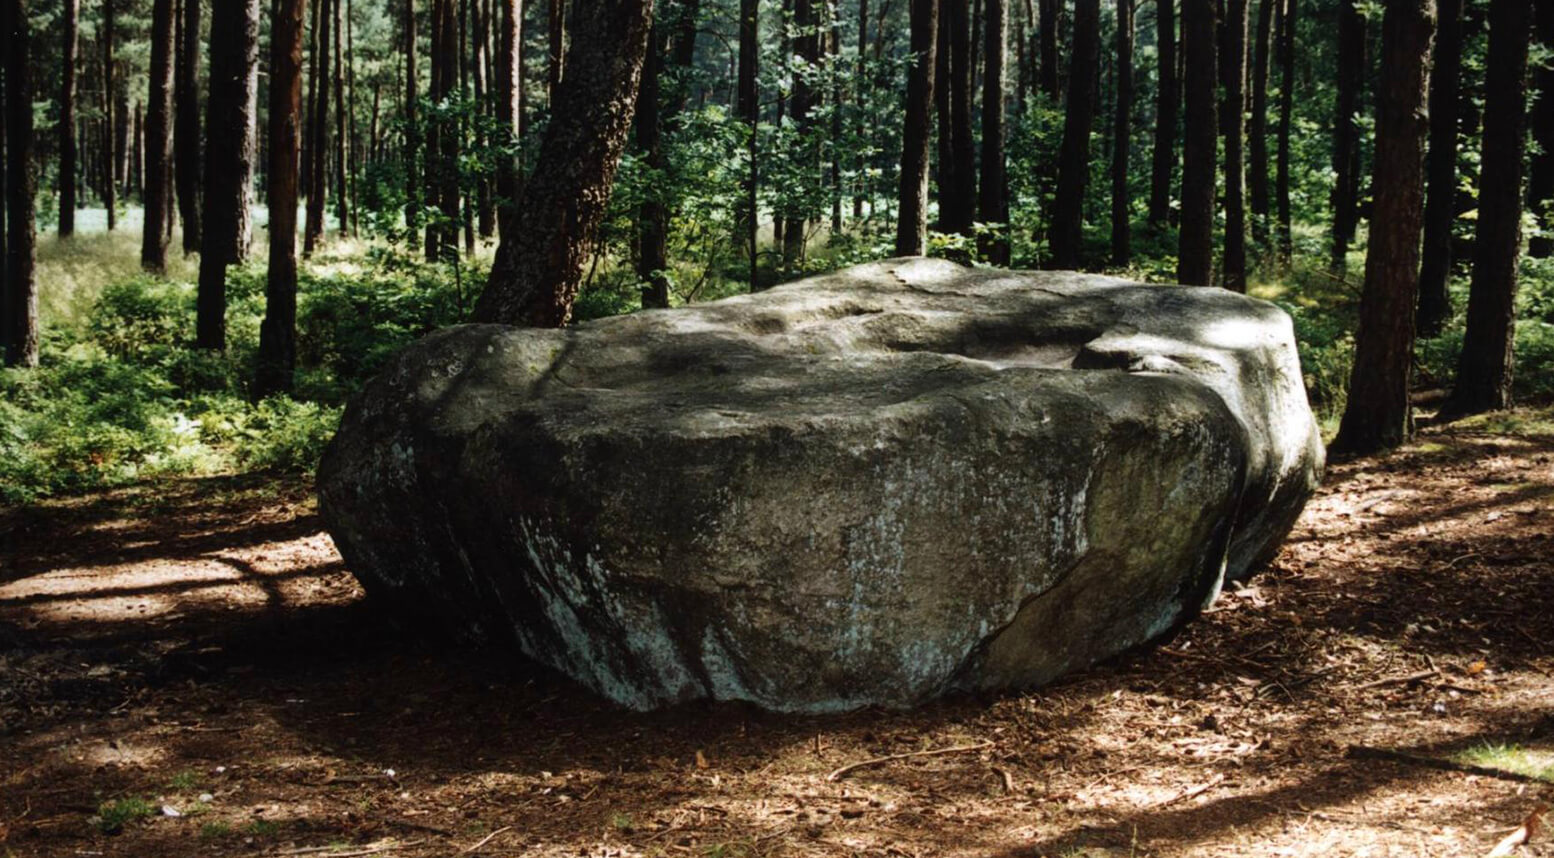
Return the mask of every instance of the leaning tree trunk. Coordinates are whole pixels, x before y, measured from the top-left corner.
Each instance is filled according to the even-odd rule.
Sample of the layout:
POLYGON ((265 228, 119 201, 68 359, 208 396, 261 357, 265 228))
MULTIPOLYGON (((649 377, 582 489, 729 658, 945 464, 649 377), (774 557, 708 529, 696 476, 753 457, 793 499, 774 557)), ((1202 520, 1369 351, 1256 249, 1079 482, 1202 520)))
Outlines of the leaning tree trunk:
POLYGON ((178 213, 183 226, 182 248, 186 255, 199 250, 201 238, 201 125, 199 113, 198 71, 200 64, 200 35, 201 0, 182 0, 183 6, 179 35, 179 46, 175 68, 174 170, 178 213))
POLYGON ((249 196, 248 184, 255 159, 254 135, 259 19, 259 0, 223 0, 213 4, 211 20, 211 69, 207 119, 208 139, 206 150, 203 210, 203 229, 197 298, 197 348, 225 349, 226 267, 246 255, 249 196))
POLYGON ((981 250, 986 259, 995 265, 1006 266, 1010 263, 1008 186, 1005 161, 1004 118, 1004 91, 1003 74, 1006 56, 1006 0, 986 0, 985 35, 985 69, 983 82, 982 139, 982 174, 978 189, 980 218, 984 224, 997 224, 997 234, 983 237, 981 250))
POLYGON ((5 345, 5 365, 34 368, 38 365, 40 341, 35 255, 36 238, 34 201, 37 181, 33 164, 33 96, 27 0, 0 0, 0 31, 7 43, 3 65, 5 80, 5 204, 7 209, 4 269, 3 311, 0 315, 0 333, 5 345))
POLYGON ((58 131, 59 137, 59 176, 58 235, 63 239, 74 234, 76 209, 78 205, 77 182, 76 87, 79 41, 79 16, 80 0, 63 0, 62 13, 64 32, 61 66, 60 112, 58 131))
POLYGON ((254 394, 256 399, 293 390, 296 357, 297 259, 296 246, 301 110, 301 80, 304 22, 304 0, 275 0, 271 17, 271 44, 269 65, 267 191, 270 228, 265 313, 261 327, 254 394))
POLYGON ((1244 143, 1244 113, 1246 66, 1247 0, 1225 0, 1226 17, 1222 50, 1220 61, 1226 86, 1223 108, 1222 123, 1225 139, 1224 180, 1225 190, 1225 230, 1222 286, 1240 292, 1246 292, 1246 229, 1244 143))
POLYGON ((1269 203, 1268 170, 1269 165, 1267 141, 1269 55, 1271 49, 1273 6, 1280 0, 1260 0, 1253 47, 1255 55, 1252 71, 1251 116, 1247 135, 1249 146, 1248 183, 1248 200, 1252 218, 1252 234, 1259 245, 1266 246, 1268 238, 1269 203))
POLYGON ((1151 225, 1158 227, 1166 223, 1170 215, 1171 185, 1176 162, 1176 131, 1179 101, 1177 70, 1174 0, 1156 0, 1157 32, 1158 81, 1151 175, 1151 191, 1148 217, 1151 225))
POLYGON ((1085 192, 1089 171, 1089 136, 1095 112, 1096 82, 1099 59, 1099 0, 1078 0, 1075 7, 1074 36, 1064 128, 1058 163, 1058 174, 1049 241, 1052 267, 1060 269, 1077 269, 1081 262, 1085 192))
POLYGON ((1184 77, 1185 125, 1177 280, 1184 285, 1208 286, 1213 284, 1215 176, 1217 158, 1216 83, 1216 12, 1214 0, 1182 0, 1182 46, 1185 57, 1184 77))
MULTIPOLYGON (((1529 255, 1538 259, 1554 255, 1554 63, 1545 61, 1535 73, 1536 102, 1533 110, 1532 135, 1538 146, 1538 152, 1531 162, 1529 175, 1528 204, 1541 225, 1540 233, 1529 242, 1529 255)), ((1546 48, 1554 49, 1554 3, 1544 1, 1536 7, 1538 37, 1546 48)))
POLYGON ((1131 206, 1128 182, 1128 166, 1130 147, 1133 86, 1133 11, 1132 0, 1117 0, 1116 43, 1116 82, 1113 126, 1111 208, 1111 258, 1114 265, 1125 266, 1130 258, 1130 228, 1131 206))
POLYGON ((572 13, 574 32, 567 61, 570 70, 556 90, 557 99, 532 178, 525 185, 513 237, 501 240, 488 282, 475 308, 476 321, 556 327, 567 324, 594 236, 608 203, 616 169, 630 127, 652 16, 652 0, 573 0, 572 13))
POLYGON ((154 0, 151 27, 151 50, 149 84, 149 101, 144 130, 145 144, 144 222, 140 263, 146 271, 158 273, 165 271, 169 229, 173 201, 171 176, 172 156, 173 64, 175 45, 175 13, 173 0, 154 0))
POLYGON ((927 213, 929 170, 929 149, 935 100, 935 74, 937 62, 939 0, 909 0, 910 49, 913 62, 908 72, 904 120, 895 252, 901 256, 920 256, 927 252, 927 213))
POLYGON ((1332 192, 1333 219, 1331 237, 1331 265, 1335 271, 1345 268, 1349 245, 1356 233, 1359 190, 1358 166, 1359 162, 1359 95, 1365 68, 1364 55, 1366 34, 1364 18, 1356 5, 1357 0, 1339 0, 1338 32, 1337 97, 1334 120, 1333 165, 1335 180, 1332 192))
POLYGON ((1527 60, 1531 25, 1531 0, 1497 0, 1491 6, 1476 244, 1465 335, 1454 388, 1443 411, 1453 416, 1507 408, 1512 402, 1515 307, 1520 252, 1527 60))
POLYGON ((1298 0, 1279 0, 1282 13, 1279 40, 1280 92, 1275 190, 1278 224, 1278 250, 1280 258, 1286 265, 1290 262, 1293 251, 1291 184, 1292 151, 1291 138, 1295 81, 1294 64, 1298 0))
POLYGON ((1333 449, 1340 452, 1368 454, 1400 445, 1412 434, 1409 383, 1413 359, 1414 327, 1411 312, 1415 301, 1423 207, 1424 140, 1428 126, 1427 92, 1435 15, 1434 0, 1388 0, 1383 24, 1382 65, 1388 72, 1378 84, 1376 114, 1375 198, 1355 354, 1346 407, 1333 449))
POLYGON ((1448 285, 1452 263, 1452 232, 1456 217, 1457 175, 1456 171, 1461 67, 1463 39, 1462 22, 1463 0, 1438 0, 1439 4, 1430 97, 1430 124, 1423 250, 1415 325, 1419 336, 1433 336, 1440 333, 1452 311, 1448 285))

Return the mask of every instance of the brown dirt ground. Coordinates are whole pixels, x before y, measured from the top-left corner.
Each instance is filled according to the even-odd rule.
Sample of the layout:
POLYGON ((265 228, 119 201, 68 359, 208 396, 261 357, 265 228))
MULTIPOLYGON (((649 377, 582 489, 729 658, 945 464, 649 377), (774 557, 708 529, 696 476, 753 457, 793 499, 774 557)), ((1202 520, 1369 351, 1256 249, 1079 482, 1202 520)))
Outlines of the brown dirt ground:
MULTIPOLYGON (((1483 855, 1535 807, 1542 785, 1348 756, 1352 744, 1443 756, 1491 742, 1554 749, 1554 434, 1483 434, 1434 428, 1396 456, 1337 465, 1276 562, 1165 647, 1123 659, 1027 695, 951 699, 911 713, 872 710, 830 718, 777 717, 736 705, 694 706, 657 714, 628 714, 515 657, 454 649, 411 638, 374 613, 335 554, 303 484, 242 476, 163 483, 0 513, 0 854, 23 856, 539 855, 1436 856, 1483 855), (135 798, 182 814, 134 819, 107 835, 99 810, 135 798), (879 763, 828 783, 828 771, 879 756, 986 742, 985 749, 879 763), (1433 669, 1424 680, 1375 684, 1433 669)), ((1538 838, 1517 855, 1554 855, 1538 838)))

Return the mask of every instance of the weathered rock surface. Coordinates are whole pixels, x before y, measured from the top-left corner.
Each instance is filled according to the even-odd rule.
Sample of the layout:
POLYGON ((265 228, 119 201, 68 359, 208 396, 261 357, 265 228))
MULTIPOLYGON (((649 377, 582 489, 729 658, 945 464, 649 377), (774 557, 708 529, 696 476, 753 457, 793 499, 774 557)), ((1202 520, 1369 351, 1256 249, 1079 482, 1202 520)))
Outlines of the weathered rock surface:
POLYGON ((353 403, 319 473, 322 512, 347 562, 373 596, 477 638, 504 640, 626 706, 646 708, 694 698, 745 699, 775 710, 831 711, 871 704, 910 705, 949 690, 1034 685, 1163 635, 1194 615, 1229 573, 1237 577, 1265 560, 1288 531, 1318 479, 1324 454, 1304 393, 1289 319, 1273 305, 1217 289, 1143 286, 1087 275, 974 270, 935 260, 887 260, 716 303, 602 320, 559 331, 468 325, 436 333, 401 354, 353 403))

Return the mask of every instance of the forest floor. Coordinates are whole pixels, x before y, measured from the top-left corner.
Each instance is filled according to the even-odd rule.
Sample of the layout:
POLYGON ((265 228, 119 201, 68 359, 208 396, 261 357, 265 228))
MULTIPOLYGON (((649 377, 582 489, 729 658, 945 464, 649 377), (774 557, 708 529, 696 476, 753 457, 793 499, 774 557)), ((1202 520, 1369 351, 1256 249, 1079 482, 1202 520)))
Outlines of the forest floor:
MULTIPOLYGON (((822 719, 773 716, 739 705, 694 706, 650 715, 624 712, 521 660, 433 645, 401 634, 372 611, 323 532, 307 485, 273 478, 233 477, 169 481, 0 512, 0 854, 23 856, 404 856, 868 855, 1096 856, 1483 855, 1531 813, 1554 772, 1554 411, 1428 429, 1398 455, 1337 464, 1274 564, 1169 643, 1024 695, 953 698, 913 712, 869 711, 822 719), (1516 770, 1524 781, 1354 755, 1356 746, 1516 770), (965 746, 975 749, 880 762, 829 781, 828 772, 875 757, 965 746)), ((1516 855, 1554 855, 1537 836, 1516 855)))

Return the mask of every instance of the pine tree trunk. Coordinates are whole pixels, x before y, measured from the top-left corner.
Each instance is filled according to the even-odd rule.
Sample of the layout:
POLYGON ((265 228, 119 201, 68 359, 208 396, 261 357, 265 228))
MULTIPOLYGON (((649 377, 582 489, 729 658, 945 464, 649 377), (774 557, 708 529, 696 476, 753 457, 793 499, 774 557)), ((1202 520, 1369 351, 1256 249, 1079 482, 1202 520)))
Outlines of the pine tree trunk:
POLYGON ((1176 65, 1176 30, 1174 0, 1156 0, 1157 32, 1157 94, 1151 176, 1151 191, 1148 216, 1151 225, 1158 228, 1169 220, 1172 180, 1177 161, 1176 152, 1177 121, 1180 98, 1176 65))
MULTIPOLYGON (((520 65, 522 13, 519 0, 498 0, 502 9, 501 24, 497 115, 505 138, 500 142, 515 146, 520 140, 519 136, 521 69, 520 65)), ((505 154, 499 160, 497 173, 498 219, 499 239, 504 242, 516 240, 513 232, 517 219, 516 205, 520 181, 518 158, 505 154)))
POLYGON ((997 236, 984 235, 981 242, 981 253, 994 265, 1006 266, 1010 263, 1008 187, 1005 154, 1004 109, 1005 104, 1003 75, 1006 58, 1007 28, 1007 0, 986 0, 985 39, 986 69, 983 80, 982 143, 982 174, 979 189, 979 217, 984 224, 999 224, 997 236))
POLYGON ((114 95, 116 91, 114 44, 115 28, 115 0, 102 0, 102 13, 99 36, 102 44, 103 92, 102 96, 104 137, 104 164, 106 172, 101 181, 101 194, 106 212, 107 230, 111 232, 117 228, 117 165, 119 161, 115 115, 116 101, 114 95))
POLYGON ((142 101, 136 100, 134 109, 130 140, 130 166, 125 190, 126 196, 134 196, 144 207, 146 199, 145 195, 144 172, 145 161, 144 150, 144 113, 142 101))
POLYGON ((1462 22, 1463 0, 1439 0, 1438 25, 1430 94, 1430 126, 1423 250, 1415 324, 1419 336, 1433 336, 1441 332, 1452 311, 1448 285, 1452 263, 1453 226, 1456 219, 1457 177, 1457 129, 1460 118, 1460 83, 1463 37, 1462 22))
MULTIPOLYGON (((813 145, 810 113, 814 103, 813 89, 805 75, 795 75, 791 105, 791 115, 797 131, 802 162, 805 167, 816 167, 810 156, 815 153, 813 145)), ((785 215, 783 246, 783 266, 785 271, 792 272, 800 268, 806 247, 806 224, 812 214, 803 203, 789 201, 785 215)), ((813 0, 793 0, 793 20, 796 33, 795 53, 806 63, 812 65, 818 61, 819 51, 813 0)))
MULTIPOLYGON (((476 16, 472 81, 475 101, 482 119, 477 145, 484 149, 491 145, 486 129, 490 113, 494 103, 491 93, 488 52, 491 33, 491 13, 485 2, 479 2, 475 11, 476 16)), ((495 233, 495 215, 491 181, 483 174, 479 179, 477 189, 477 220, 479 236, 483 239, 490 239, 495 233)))
POLYGON ((1040 89, 1055 105, 1060 96, 1058 59, 1059 25, 1058 18, 1062 0, 1040 0, 1039 40, 1040 44, 1040 89))
MULTIPOLYGON (((435 260, 442 257, 431 255, 434 250, 439 254, 456 255, 460 222, 460 194, 458 170, 460 151, 457 123, 441 120, 433 127, 437 143, 428 150, 435 152, 436 160, 428 162, 428 180, 435 197, 435 204, 440 211, 435 240, 428 239, 428 260, 435 260)), ((439 48, 432 53, 435 72, 432 96, 434 102, 441 102, 451 98, 458 84, 458 22, 454 0, 436 0, 433 7, 440 14, 434 32, 439 48)))
POLYGON ((1182 0, 1182 52, 1184 56, 1183 90, 1185 113, 1179 243, 1177 280, 1184 285, 1213 286, 1214 248, 1213 241, 1217 152, 1216 89, 1216 10, 1214 0, 1182 0))
MULTIPOLYGON (((859 12, 857 23, 858 29, 857 55, 854 82, 855 101, 858 106, 856 132, 860 140, 868 140, 872 138, 864 103, 869 96, 866 60, 869 37, 869 0, 858 0, 859 12)), ((865 189, 868 185, 867 174, 868 165, 867 154, 860 154, 855 166, 857 171, 852 202, 852 215, 855 221, 864 217, 865 189)), ((872 187, 868 193, 872 213, 872 187)))
POLYGON ((1269 166, 1267 133, 1268 121, 1268 84, 1272 30, 1273 8, 1280 0, 1260 0, 1253 48, 1255 52, 1251 89, 1252 108, 1248 136, 1250 155, 1248 174, 1248 196, 1252 219, 1252 232, 1258 245, 1266 246, 1269 235, 1268 225, 1270 210, 1268 178, 1269 166))
POLYGON ((556 327, 567 324, 597 227, 607 207, 615 172, 630 127, 652 15, 652 0, 574 0, 572 14, 574 31, 568 64, 576 72, 563 79, 532 178, 526 183, 512 239, 502 240, 486 287, 475 309, 476 321, 556 327))
POLYGON ((1358 0, 1339 0, 1337 87, 1337 99, 1334 119, 1333 166, 1336 176, 1332 193, 1333 220, 1331 238, 1331 265, 1335 271, 1345 269, 1348 248, 1356 233, 1359 190, 1358 165, 1359 161, 1358 118, 1361 80, 1365 71, 1364 52, 1366 35, 1364 19, 1355 4, 1358 0))
POLYGON ((1279 40, 1280 90, 1275 191, 1278 225, 1278 254, 1286 265, 1291 261, 1293 250, 1291 185, 1293 108, 1295 83, 1294 64, 1298 0, 1279 0, 1282 13, 1279 40))
POLYGON ((548 26, 548 40, 547 93, 552 113, 556 110, 557 89, 564 76, 566 23, 566 0, 548 0, 547 22, 548 26))
POLYGON ((1412 431, 1408 384, 1413 360, 1414 327, 1411 312, 1415 300, 1423 209, 1424 143, 1428 125, 1427 95, 1432 35, 1435 23, 1434 0, 1387 0, 1382 37, 1382 65, 1388 72, 1377 85, 1376 150, 1373 184, 1375 195, 1355 355, 1346 407, 1334 451, 1365 454, 1391 448, 1405 442, 1412 431))
POLYGON ((1247 0, 1226 0, 1225 37, 1220 58, 1226 89, 1222 110, 1225 145, 1224 175, 1225 193, 1225 230, 1223 287, 1240 292, 1246 291, 1246 235, 1244 139, 1244 111, 1246 70, 1247 0))
POLYGON ((34 200, 37 179, 33 165, 33 98, 28 11, 26 0, 0 0, 0 33, 5 33, 6 45, 3 63, 5 79, 5 203, 7 210, 5 225, 3 300, 0 304, 0 336, 3 340, 6 366, 37 367, 40 343, 38 308, 38 286, 35 274, 35 250, 36 241, 34 200))
POLYGON ((1131 210, 1128 181, 1128 167, 1130 148, 1133 89, 1133 45, 1134 13, 1132 0, 1117 0, 1116 43, 1116 83, 1113 125, 1111 209, 1111 257, 1113 265, 1122 266, 1128 264, 1131 256, 1130 244, 1131 210))
POLYGON ((208 138, 205 157, 202 243, 198 285, 196 347, 219 350, 225 349, 226 267, 246 255, 250 179, 255 157, 254 125, 258 56, 259 0, 224 0, 213 4, 211 22, 211 68, 207 120, 208 138))
POLYGON ((149 84, 149 105, 145 126, 145 155, 144 222, 140 263, 145 270, 156 273, 165 272, 169 222, 172 217, 173 198, 171 177, 172 157, 173 58, 175 48, 175 13, 173 0, 154 0, 151 27, 151 58, 149 84))
POLYGON ((898 256, 920 256, 926 254, 929 169, 929 149, 935 100, 935 77, 938 42, 938 0, 910 0, 910 50, 914 60, 908 72, 895 251, 898 256))
POLYGON ((349 181, 350 232, 354 236, 358 236, 360 215, 358 180, 362 143, 358 133, 354 52, 354 25, 352 0, 346 0, 345 7, 346 55, 345 59, 347 96, 347 111, 349 131, 348 162, 346 171, 349 181))
POLYGON ((296 356, 297 260, 296 243, 301 111, 301 81, 304 17, 304 0, 275 0, 271 17, 271 44, 269 68, 267 194, 270 227, 265 313, 261 327, 254 394, 256 399, 293 390, 296 356))
MULTIPOLYGON (((1532 114, 1532 136, 1539 149, 1530 164, 1528 188, 1528 205, 1540 222, 1540 233, 1529 242, 1529 256, 1542 259, 1554 255, 1554 64, 1546 61, 1535 71, 1534 80, 1536 99, 1532 114)), ((1554 49, 1554 5, 1546 1, 1536 5, 1537 33, 1545 48, 1554 49)))
POLYGON ((199 249, 201 238, 201 129, 198 78, 201 38, 200 28, 201 0, 182 0, 183 6, 179 29, 179 44, 175 66, 174 116, 174 170, 179 218, 183 225, 182 250, 187 255, 199 249))
POLYGON ((955 180, 948 202, 951 212, 945 215, 945 231, 970 236, 975 218, 977 177, 973 119, 973 92, 974 64, 972 58, 973 29, 971 25, 970 0, 955 0, 950 7, 955 10, 949 19, 951 38, 950 77, 947 83, 950 87, 951 155, 955 163, 954 175, 955 180))
POLYGON ((1454 388, 1442 412, 1456 415, 1508 408, 1512 403, 1515 308, 1520 253, 1527 60, 1532 22, 1530 0, 1497 0, 1491 5, 1476 242, 1465 335, 1454 388))
POLYGON ((308 122, 310 134, 306 150, 309 166, 310 185, 306 208, 303 256, 310 257, 324 239, 327 200, 329 189, 328 173, 329 135, 328 131, 331 72, 333 5, 338 0, 315 0, 315 24, 311 74, 309 86, 313 93, 312 115, 308 122))
POLYGON ((759 65, 759 0, 740 0, 740 11, 737 86, 737 112, 744 126, 746 152, 749 161, 742 194, 742 209, 743 241, 748 257, 750 290, 755 291, 758 287, 758 243, 759 217, 757 193, 759 176, 757 142, 759 111, 758 69, 759 65))
POLYGON ((345 108, 343 38, 344 25, 341 0, 333 0, 332 12, 333 22, 333 53, 332 76, 335 116, 334 161, 336 184, 336 211, 339 235, 344 236, 349 234, 350 215, 348 186, 349 174, 347 155, 347 116, 345 108))
MULTIPOLYGON (((638 208, 637 257, 637 273, 641 283, 640 296, 642 308, 667 308, 669 304, 669 282, 667 274, 667 210, 660 196, 667 191, 656 183, 646 189, 646 197, 638 208)), ((637 148, 649 171, 661 171, 664 165, 661 141, 660 109, 662 100, 660 82, 663 60, 664 42, 661 29, 656 23, 651 30, 647 52, 644 60, 634 119, 637 148)))
MULTIPOLYGON (((404 0, 403 13, 405 96, 406 135, 404 159, 405 185, 405 220, 407 240, 413 253, 419 247, 421 194, 418 181, 419 157, 422 135, 418 120, 417 99, 417 52, 418 44, 415 11, 415 0, 404 0)), ((513 70, 517 75, 518 63, 514 59, 513 70)), ((518 0, 503 0, 510 5, 518 0)), ((512 52, 517 57, 518 48, 512 52)))
POLYGON ((1058 163, 1058 174, 1050 235, 1051 267, 1058 269, 1078 269, 1081 265, 1085 193, 1090 167, 1089 137, 1095 112, 1095 86, 1099 63, 1099 0, 1077 0, 1074 21, 1074 46, 1071 57, 1065 122, 1058 163))
POLYGON ((75 211, 78 204, 77 184, 76 89, 79 37, 79 12, 80 0, 63 0, 62 13, 64 33, 61 63, 60 115, 58 128, 59 140, 59 177, 58 235, 63 239, 74 235, 75 211))

